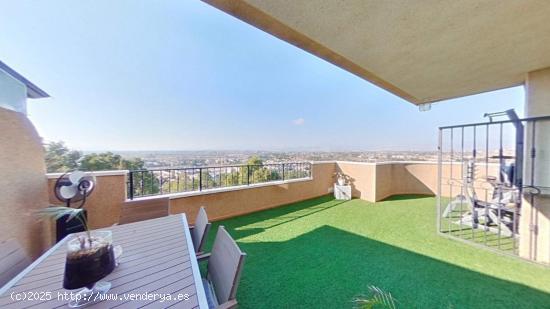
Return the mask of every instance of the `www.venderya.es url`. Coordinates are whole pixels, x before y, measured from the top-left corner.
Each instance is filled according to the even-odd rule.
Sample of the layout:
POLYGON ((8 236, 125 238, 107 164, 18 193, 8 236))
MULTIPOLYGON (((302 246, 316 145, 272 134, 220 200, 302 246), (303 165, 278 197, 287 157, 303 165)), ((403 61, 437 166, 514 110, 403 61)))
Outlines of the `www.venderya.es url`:
POLYGON ((153 302, 155 301, 163 303, 163 302, 186 301, 190 299, 190 295, 186 293, 151 293, 147 292, 141 293, 124 293, 120 294, 116 293, 88 293, 88 294, 68 292, 27 292, 17 293, 13 292, 9 295, 13 301, 47 301, 56 299, 59 301, 79 301, 83 300, 91 302, 108 301, 120 301, 124 302, 131 301, 149 301, 153 302))

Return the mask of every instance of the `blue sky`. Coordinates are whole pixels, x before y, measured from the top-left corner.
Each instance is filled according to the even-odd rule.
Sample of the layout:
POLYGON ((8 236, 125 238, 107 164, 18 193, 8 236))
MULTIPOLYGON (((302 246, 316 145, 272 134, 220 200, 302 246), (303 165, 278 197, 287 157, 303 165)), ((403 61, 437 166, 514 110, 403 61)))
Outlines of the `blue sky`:
POLYGON ((70 147, 83 150, 201 150, 205 149, 262 150, 306 149, 313 150, 434 150, 437 144, 437 126, 482 120, 483 113, 514 108, 523 114, 524 88, 519 87, 436 103, 429 112, 419 112, 417 107, 347 72, 236 19, 198 0, 176 1, 18 1, 0 0, 0 59, 25 76, 52 95, 49 99, 29 101, 28 112, 40 135, 47 140, 65 140, 70 147))

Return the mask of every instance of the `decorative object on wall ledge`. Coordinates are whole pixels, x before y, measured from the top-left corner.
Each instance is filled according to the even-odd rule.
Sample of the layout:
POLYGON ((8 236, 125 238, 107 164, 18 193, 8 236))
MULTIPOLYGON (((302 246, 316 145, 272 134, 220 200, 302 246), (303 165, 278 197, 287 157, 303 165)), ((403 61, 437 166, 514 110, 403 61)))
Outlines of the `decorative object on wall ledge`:
POLYGON ((345 174, 342 172, 336 172, 334 175, 334 176, 337 180, 337 184, 341 186, 343 186, 348 185, 351 180, 351 178, 350 176, 345 174))

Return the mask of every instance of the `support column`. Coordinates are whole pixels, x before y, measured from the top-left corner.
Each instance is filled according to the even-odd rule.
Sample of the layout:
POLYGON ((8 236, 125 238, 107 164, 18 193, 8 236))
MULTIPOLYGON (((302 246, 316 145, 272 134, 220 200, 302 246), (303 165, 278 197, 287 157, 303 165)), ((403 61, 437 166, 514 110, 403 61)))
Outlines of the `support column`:
MULTIPOLYGON (((550 121, 538 121, 525 126, 525 166, 523 174, 524 186, 533 185, 541 189, 541 194, 532 198, 529 194, 524 194, 522 205, 519 231, 520 233, 519 256, 539 262, 550 264, 550 121), (533 149, 535 155, 532 159, 533 149)), ((526 99, 525 112, 525 117, 550 116, 550 68, 540 70, 528 73, 525 86, 526 99)))

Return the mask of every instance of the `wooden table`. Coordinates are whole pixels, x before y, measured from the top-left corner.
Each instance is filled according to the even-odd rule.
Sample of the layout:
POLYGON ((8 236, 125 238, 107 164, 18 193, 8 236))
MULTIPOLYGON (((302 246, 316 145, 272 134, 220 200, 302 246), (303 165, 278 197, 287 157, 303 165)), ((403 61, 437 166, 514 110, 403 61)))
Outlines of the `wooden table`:
MULTIPOLYGON (((119 266, 109 275, 102 280, 113 283, 108 296, 117 298, 96 303, 85 308, 165 308, 171 306, 175 308, 208 308, 205 294, 185 214, 166 217, 111 227, 103 230, 111 230, 113 234, 113 244, 122 246, 123 252, 119 266), (184 300, 168 300, 167 295, 173 299, 178 297, 184 300), (165 302, 160 301, 164 295, 165 302)), ((0 290, 0 308, 66 308, 68 303, 64 293, 76 292, 79 290, 69 291, 62 288, 67 241, 75 236, 69 235, 49 250, 0 290)))

